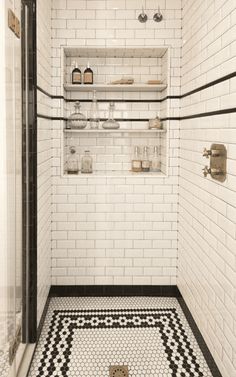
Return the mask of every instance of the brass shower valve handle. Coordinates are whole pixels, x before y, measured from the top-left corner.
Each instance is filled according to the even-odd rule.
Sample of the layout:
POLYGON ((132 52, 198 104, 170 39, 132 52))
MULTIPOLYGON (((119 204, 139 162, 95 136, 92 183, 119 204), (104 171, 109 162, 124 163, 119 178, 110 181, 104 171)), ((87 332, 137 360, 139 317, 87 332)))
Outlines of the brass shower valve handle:
POLYGON ((203 157, 209 158, 209 157, 211 154, 211 150, 207 150, 207 148, 204 148, 203 153, 203 157))
POLYGON ((211 174, 211 169, 207 166, 206 166, 202 169, 204 177, 207 177, 208 174, 211 174))
POLYGON ((204 148, 203 153, 203 157, 209 158, 210 156, 214 157, 218 157, 220 156, 220 152, 221 151, 212 149, 208 150, 207 148, 204 148))
POLYGON ((224 182, 226 180, 227 168, 226 164, 227 160, 227 152, 226 147, 222 144, 212 144, 210 148, 211 149, 204 148, 203 153, 203 157, 205 157, 210 160, 209 161, 209 166, 210 167, 206 166, 202 169, 204 177, 211 176, 211 178, 220 182, 224 182))
POLYGON ((204 178, 205 176, 206 178, 209 173, 212 177, 222 175, 223 173, 221 169, 214 168, 210 168, 207 166, 206 166, 202 169, 203 171, 204 178))

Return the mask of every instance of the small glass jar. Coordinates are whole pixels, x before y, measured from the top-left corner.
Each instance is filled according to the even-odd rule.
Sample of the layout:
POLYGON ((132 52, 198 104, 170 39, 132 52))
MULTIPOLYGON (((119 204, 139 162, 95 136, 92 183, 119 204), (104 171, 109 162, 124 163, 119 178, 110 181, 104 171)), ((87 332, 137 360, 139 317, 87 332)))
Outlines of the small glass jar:
POLYGON ((145 172, 149 172, 150 170, 150 162, 149 157, 148 148, 146 145, 143 150, 142 163, 142 171, 145 172))
POLYGON ((109 114, 108 118, 102 125, 103 128, 106 129, 116 129, 120 128, 120 124, 114 119, 114 112, 115 106, 114 102, 110 102, 109 107, 109 114))
POLYGON ((78 130, 83 129, 85 128, 87 124, 87 120, 85 116, 80 112, 80 108, 81 106, 79 101, 76 101, 74 106, 75 110, 75 112, 70 115, 67 122, 66 128, 69 129, 73 129, 78 130))
POLYGON ((152 119, 149 120, 149 129, 162 129, 162 125, 161 120, 159 116, 156 116, 156 118, 152 119))
POLYGON ((134 151, 134 152, 131 163, 131 167, 133 172, 141 172, 142 170, 142 163, 141 158, 140 151, 138 146, 135 146, 134 151))
POLYGON ((79 168, 78 159, 76 155, 76 151, 75 147, 71 146, 70 149, 70 153, 67 159, 67 164, 66 168, 67 174, 78 174, 79 170, 79 168))
POLYGON ((152 157, 151 166, 151 170, 154 172, 160 172, 161 170, 160 158, 158 152, 158 148, 156 145, 154 148, 154 152, 152 157))
POLYGON ((92 157, 89 150, 86 150, 84 156, 82 156, 81 163, 81 173, 88 174, 93 172, 93 162, 92 157))

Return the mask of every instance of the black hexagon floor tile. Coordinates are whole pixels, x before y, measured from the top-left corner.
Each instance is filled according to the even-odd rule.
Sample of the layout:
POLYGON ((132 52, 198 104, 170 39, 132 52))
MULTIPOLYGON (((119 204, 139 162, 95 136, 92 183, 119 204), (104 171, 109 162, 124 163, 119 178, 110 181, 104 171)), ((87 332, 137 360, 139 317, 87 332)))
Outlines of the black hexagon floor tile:
POLYGON ((108 377, 112 366, 127 366, 129 377, 213 377, 176 298, 138 297, 105 297, 101 298, 85 297, 81 298, 69 297, 62 298, 53 298, 50 303, 49 308, 41 335, 30 370, 29 377, 96 377, 108 377))

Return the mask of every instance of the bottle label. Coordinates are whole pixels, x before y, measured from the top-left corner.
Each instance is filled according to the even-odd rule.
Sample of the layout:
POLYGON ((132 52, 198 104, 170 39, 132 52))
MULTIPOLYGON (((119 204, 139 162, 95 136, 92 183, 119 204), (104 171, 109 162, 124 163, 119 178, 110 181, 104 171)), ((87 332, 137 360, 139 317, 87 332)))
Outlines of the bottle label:
POLYGON ((88 72, 84 73, 84 83, 87 84, 92 84, 93 82, 93 74, 91 72, 88 72))
POLYGON ((136 169, 142 168, 141 167, 141 161, 137 160, 133 160, 132 163, 132 167, 136 169))
POLYGON ((73 83, 81 83, 81 73, 77 72, 74 72, 72 77, 73 79, 73 83))
POLYGON ((152 170, 156 171, 160 170, 161 164, 160 166, 160 161, 156 160, 158 161, 152 161, 152 162, 151 166, 152 170))

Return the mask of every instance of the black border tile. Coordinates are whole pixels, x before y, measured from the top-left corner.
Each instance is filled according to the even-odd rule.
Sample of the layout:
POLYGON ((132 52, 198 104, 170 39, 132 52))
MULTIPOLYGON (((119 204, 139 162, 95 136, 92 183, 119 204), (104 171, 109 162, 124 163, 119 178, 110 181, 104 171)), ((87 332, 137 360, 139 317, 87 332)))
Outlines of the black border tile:
POLYGON ((59 285, 57 286, 53 285, 50 290, 49 297, 93 297, 91 296, 99 297, 103 297, 107 296, 111 297, 120 296, 134 296, 173 297, 180 297, 180 293, 178 288, 176 285, 172 286, 164 286, 160 285, 156 286, 128 285, 124 286, 120 285, 106 285, 76 286, 65 286, 59 285))
POLYGON ((181 308, 186 318, 191 329, 202 352, 210 370, 213 376, 214 377, 222 377, 222 375, 219 370, 213 357, 202 335, 190 311, 183 297, 181 296, 177 298, 181 308))

